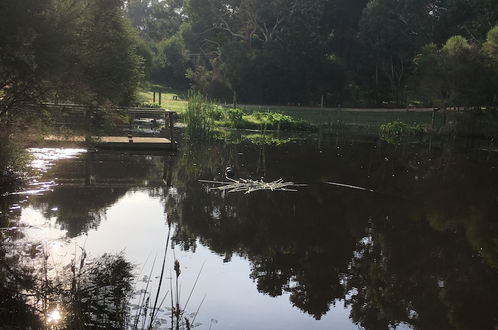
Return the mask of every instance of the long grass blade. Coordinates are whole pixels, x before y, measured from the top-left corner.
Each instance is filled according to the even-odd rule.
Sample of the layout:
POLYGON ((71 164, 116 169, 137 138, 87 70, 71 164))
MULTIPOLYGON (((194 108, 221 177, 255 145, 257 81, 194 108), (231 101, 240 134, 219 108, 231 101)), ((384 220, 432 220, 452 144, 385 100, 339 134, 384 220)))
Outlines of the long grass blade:
POLYGON ((151 312, 151 317, 149 329, 152 329, 153 322, 156 315, 156 309, 159 296, 163 279, 167 253, 168 249, 171 231, 171 226, 168 226, 168 232, 166 244, 163 258, 163 262, 162 264, 160 277, 158 286, 154 303, 153 308, 151 312))
POLYGON ((205 263, 204 261, 198 273, 192 288, 190 292, 186 302, 183 308, 183 312, 185 312, 186 309, 190 299, 196 286, 201 273, 204 267, 205 263))
POLYGON ((194 317, 192 321, 192 325, 194 326, 195 322, 195 320, 200 310, 201 306, 202 306, 207 295, 204 295, 204 296, 196 311, 196 314, 195 312, 194 317))

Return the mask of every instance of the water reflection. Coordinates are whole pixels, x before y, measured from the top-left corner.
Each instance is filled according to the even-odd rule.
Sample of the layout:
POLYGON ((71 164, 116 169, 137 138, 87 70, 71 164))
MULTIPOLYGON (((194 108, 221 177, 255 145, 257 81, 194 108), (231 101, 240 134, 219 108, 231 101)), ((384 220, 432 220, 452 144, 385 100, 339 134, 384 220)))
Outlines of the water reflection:
MULTIPOLYGON (((55 217, 60 229, 67 232, 68 237, 75 237, 98 227, 106 213, 106 209, 114 204, 129 191, 136 191, 142 189, 148 190, 151 196, 164 196, 163 188, 170 185, 170 167, 171 157, 105 152, 88 152, 71 161, 60 161, 55 164, 44 165, 42 178, 52 178, 54 183, 50 191, 32 199, 30 206, 35 209, 41 211, 46 218, 55 217)), ((35 157, 38 161, 42 157, 35 157)))
MULTIPOLYGON (((497 326, 498 293, 498 224, 495 216, 498 210, 498 182, 497 155, 486 147, 490 142, 473 140, 435 140, 418 143, 393 144, 374 138, 338 135, 304 139, 287 140, 283 143, 254 143, 247 139, 234 143, 182 144, 178 156, 152 156, 121 153, 80 153, 45 166, 38 182, 52 182, 50 190, 29 198, 28 206, 54 222, 70 238, 77 238, 91 230, 99 232, 109 209, 125 196, 138 191, 161 201, 168 217, 176 226, 172 239, 174 245, 186 251, 196 252, 198 246, 207 247, 227 264, 235 257, 243 257, 250 262, 250 272, 230 275, 254 279, 258 292, 273 297, 288 296, 289 304, 322 322, 333 308, 344 305, 349 308, 351 321, 367 329, 386 329, 400 325, 420 329, 492 329, 497 326), (257 192, 248 194, 211 191, 200 180, 223 180, 227 163, 233 167, 238 178, 274 180, 278 179, 309 184, 295 192, 257 192), (361 190, 329 185, 325 182, 336 182, 368 189, 361 190)), ((19 209, 2 209, 2 217, 6 222, 15 219, 25 207, 17 201, 19 209)), ((13 207, 14 196, 7 196, 10 200, 2 200, 4 206, 13 207)))
POLYGON ((274 297, 289 292, 291 304, 319 319, 328 312, 331 306, 344 301, 351 309, 351 320, 368 329, 385 329, 403 323, 415 328, 462 329, 493 329, 497 324, 498 296, 497 245, 498 229, 495 216, 498 209, 496 155, 481 151, 483 147, 474 141, 461 144, 442 141, 432 143, 429 150, 425 144, 397 146, 353 137, 347 140, 341 139, 321 141, 320 150, 311 143, 295 143, 280 149, 269 147, 264 150, 265 164, 261 169, 258 156, 263 151, 256 147, 242 147, 234 152, 225 146, 206 148, 194 147, 187 160, 180 158, 182 166, 203 161, 205 165, 195 171, 183 170, 175 180, 183 183, 180 201, 169 210, 180 224, 174 240, 187 248, 195 247, 196 239, 229 261, 233 254, 246 256, 252 263, 251 277, 257 282, 258 290, 274 297), (198 182, 197 178, 220 179, 219 170, 228 160, 213 155, 224 155, 232 160, 233 154, 240 177, 257 177, 263 175, 271 179, 282 177, 298 182, 309 182, 309 190, 291 194, 261 192, 257 194, 246 195, 209 191, 198 182), (348 190, 321 184, 329 179, 369 188, 379 193, 348 190))

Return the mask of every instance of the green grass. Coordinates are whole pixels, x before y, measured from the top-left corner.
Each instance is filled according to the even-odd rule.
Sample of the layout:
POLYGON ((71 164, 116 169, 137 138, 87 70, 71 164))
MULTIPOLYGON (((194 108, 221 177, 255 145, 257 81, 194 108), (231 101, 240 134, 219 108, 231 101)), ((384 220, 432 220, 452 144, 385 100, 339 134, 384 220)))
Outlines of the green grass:
MULTIPOLYGON (((432 113, 428 112, 403 112, 386 110, 381 112, 373 111, 344 111, 326 110, 314 108, 292 109, 281 107, 272 107, 267 110, 271 112, 276 112, 290 116, 295 119, 302 120, 317 126, 335 128, 339 127, 344 128, 362 128, 372 130, 378 130, 381 125, 392 121, 413 122, 430 126, 432 113)), ((244 109, 248 111, 255 109, 250 107, 244 109)))
POLYGON ((424 129, 423 125, 415 123, 411 124, 407 124, 407 123, 395 120, 397 121, 393 121, 380 125, 380 134, 390 136, 396 135, 394 136, 409 135, 419 135, 425 133, 425 129, 424 129))
MULTIPOLYGON (((222 116, 219 112, 212 117, 216 126, 235 128, 258 129, 277 129, 280 122, 281 129, 304 130, 311 125, 326 128, 357 128, 378 131, 381 125, 392 121, 411 122, 430 126, 432 113, 428 112, 403 112, 386 110, 381 112, 367 111, 339 111, 316 108, 277 106, 252 106, 242 106, 238 109, 228 108, 227 113, 222 116), (238 112, 242 111, 242 118, 238 112), (270 115, 261 115, 266 112, 270 115), (276 127, 273 123, 277 123, 276 127)), ((182 120, 187 109, 188 102, 185 92, 171 89, 160 85, 147 83, 139 93, 142 103, 153 103, 153 91, 156 91, 156 103, 158 103, 158 91, 162 92, 161 107, 177 112, 182 120)), ((224 108, 219 105, 216 109, 224 108)))
POLYGON ((237 108, 227 108, 219 106, 213 106, 209 114, 215 125, 215 126, 222 127, 240 129, 267 130, 309 131, 314 130, 317 128, 305 121, 294 118, 290 116, 274 112, 246 112, 237 108))
POLYGON ((181 114, 185 112, 187 108, 187 103, 186 97, 184 92, 172 89, 158 84, 147 83, 142 86, 139 92, 139 102, 142 104, 150 104, 154 103, 159 105, 159 97, 158 93, 161 92, 161 102, 160 106, 163 108, 174 111, 181 114), (156 97, 154 102, 153 92, 156 92, 156 97))

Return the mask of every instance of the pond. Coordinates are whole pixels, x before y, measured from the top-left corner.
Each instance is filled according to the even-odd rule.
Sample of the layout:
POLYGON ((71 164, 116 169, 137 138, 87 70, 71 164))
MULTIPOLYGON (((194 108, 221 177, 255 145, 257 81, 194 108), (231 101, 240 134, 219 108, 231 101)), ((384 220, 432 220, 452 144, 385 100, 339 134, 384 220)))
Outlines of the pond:
POLYGON ((37 265, 41 256, 51 276, 68 270, 67 265, 84 255, 95 258, 107 253, 121 254, 134 265, 136 295, 131 300, 132 315, 136 311, 146 287, 158 288, 160 280, 161 266, 166 247, 165 272, 161 298, 166 297, 156 324, 157 328, 169 328, 170 296, 175 296, 188 318, 200 329, 495 329, 498 323, 498 153, 490 141, 466 139, 438 139, 397 143, 359 134, 332 134, 279 138, 197 143, 182 141, 176 155, 105 152, 65 148, 30 148, 32 177, 23 190, 1 197, 2 237, 23 253, 16 260, 37 265), (227 165, 233 166, 236 179, 282 180, 306 185, 295 187, 296 192, 282 191, 231 192, 210 189, 213 185, 199 180, 225 181, 224 172, 227 165), (180 275, 176 283, 174 260, 179 262, 180 275), (7 226, 19 228, 15 234, 7 226))

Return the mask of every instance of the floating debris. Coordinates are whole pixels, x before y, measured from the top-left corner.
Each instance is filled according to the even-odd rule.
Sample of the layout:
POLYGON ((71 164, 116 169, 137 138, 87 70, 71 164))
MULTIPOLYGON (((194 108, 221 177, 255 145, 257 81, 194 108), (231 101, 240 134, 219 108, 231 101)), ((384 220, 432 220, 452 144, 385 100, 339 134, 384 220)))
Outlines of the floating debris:
POLYGON ((374 190, 357 186, 349 185, 340 183, 332 182, 324 182, 327 184, 333 185, 346 188, 358 190, 371 192, 375 192, 374 190))
POLYGON ((230 181, 219 181, 199 180, 200 182, 220 185, 209 189, 210 190, 218 190, 230 192, 243 192, 246 194, 256 191, 264 190, 277 191, 286 191, 295 192, 298 190, 291 188, 294 187, 306 186, 306 184, 297 184, 293 182, 285 182, 281 179, 269 182, 264 182, 262 179, 258 180, 246 179, 242 179, 234 180, 236 179, 226 178, 230 181))

